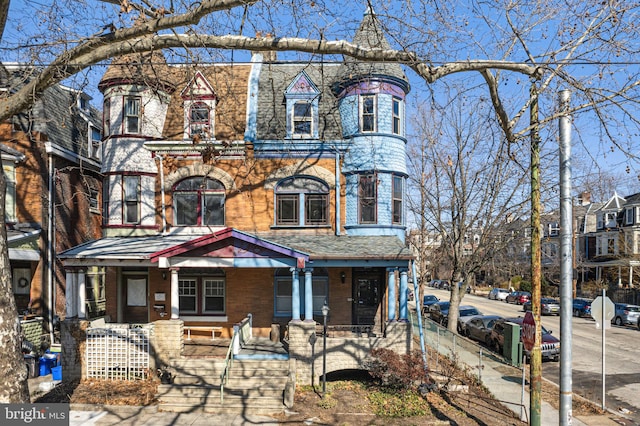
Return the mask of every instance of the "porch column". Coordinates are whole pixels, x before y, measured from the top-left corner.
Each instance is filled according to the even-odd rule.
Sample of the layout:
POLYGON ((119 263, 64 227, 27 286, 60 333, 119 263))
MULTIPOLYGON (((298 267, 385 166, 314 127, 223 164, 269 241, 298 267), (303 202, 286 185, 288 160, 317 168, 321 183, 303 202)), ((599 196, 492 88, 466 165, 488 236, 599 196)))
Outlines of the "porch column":
POLYGON ((313 302, 312 279, 312 274, 313 268, 304 268, 305 280, 305 321, 313 321, 313 302))
POLYGON ((65 318, 71 318, 77 316, 78 309, 77 308, 77 277, 75 271, 66 270, 65 285, 65 296, 66 304, 65 308, 66 312, 65 318))
POLYGON ((77 274, 78 294, 77 300, 78 306, 78 319, 86 319, 86 274, 85 270, 79 270, 77 274))
POLYGON ((629 268, 629 282, 628 284, 629 288, 633 288, 633 266, 630 265, 629 268))
POLYGON ((178 269, 174 268, 170 270, 171 275, 170 282, 170 288, 171 310, 171 319, 179 319, 179 296, 178 273, 178 269))
POLYGON ((395 272, 395 268, 387 268, 388 276, 388 321, 396 321, 396 305, 395 272))
POLYGON ((400 308, 399 317, 400 321, 408 321, 408 269, 400 269, 400 293, 399 298, 400 308))
POLYGON ((299 286, 300 286, 298 268, 291 268, 292 278, 292 316, 291 321, 300 321, 300 303, 299 286))
POLYGON ((622 288, 621 269, 622 269, 621 266, 618 266, 618 275, 617 286, 618 288, 622 288))

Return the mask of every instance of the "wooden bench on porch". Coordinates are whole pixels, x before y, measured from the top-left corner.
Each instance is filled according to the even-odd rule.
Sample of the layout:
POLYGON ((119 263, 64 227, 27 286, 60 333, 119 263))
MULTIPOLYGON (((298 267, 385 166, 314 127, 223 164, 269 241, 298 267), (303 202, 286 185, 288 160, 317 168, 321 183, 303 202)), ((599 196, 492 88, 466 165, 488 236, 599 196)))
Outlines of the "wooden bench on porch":
POLYGON ((193 326, 185 325, 184 328, 187 332, 187 340, 191 340, 191 331, 204 331, 211 332, 212 340, 215 340, 215 333, 217 332, 221 333, 223 327, 219 326, 193 326))

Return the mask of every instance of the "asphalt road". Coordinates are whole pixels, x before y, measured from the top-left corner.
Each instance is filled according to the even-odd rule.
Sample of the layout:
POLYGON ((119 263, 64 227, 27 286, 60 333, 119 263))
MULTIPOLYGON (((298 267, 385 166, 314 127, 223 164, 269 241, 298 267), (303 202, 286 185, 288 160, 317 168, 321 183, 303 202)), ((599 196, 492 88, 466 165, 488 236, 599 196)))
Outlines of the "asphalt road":
MULTIPOLYGON (((621 410, 640 425, 640 359, 638 355, 640 344, 640 332, 637 328, 629 326, 623 327, 613 325, 605 333, 605 407, 614 411, 621 410)), ((572 357, 572 391, 602 406, 602 331, 596 328, 595 321, 590 318, 572 318, 572 337, 570 341, 572 357)), ((470 294, 463 297, 462 304, 475 306, 485 314, 496 314, 504 316, 525 316, 521 305, 508 304, 502 301, 489 300, 485 297, 470 294)), ((543 362, 543 376, 547 379, 559 384, 560 376, 560 362, 543 362)), ((560 330, 560 316, 542 316, 542 324, 562 341, 560 330)), ((425 294, 434 294, 442 300, 449 300, 449 291, 427 288, 425 294)))

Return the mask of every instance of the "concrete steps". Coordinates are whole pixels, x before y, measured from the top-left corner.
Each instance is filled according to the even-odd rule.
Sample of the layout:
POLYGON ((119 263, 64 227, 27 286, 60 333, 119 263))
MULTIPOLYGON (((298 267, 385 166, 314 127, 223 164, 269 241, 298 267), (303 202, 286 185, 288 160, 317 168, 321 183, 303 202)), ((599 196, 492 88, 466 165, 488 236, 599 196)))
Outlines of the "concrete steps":
POLYGON ((252 414, 273 414, 284 410, 283 397, 289 374, 289 362, 280 360, 234 360, 232 365, 227 383, 224 387, 224 396, 221 402, 220 375, 224 367, 224 362, 220 359, 191 359, 183 358, 172 362, 170 368, 173 374, 172 384, 161 384, 158 389, 159 410, 174 412, 194 412, 252 414))

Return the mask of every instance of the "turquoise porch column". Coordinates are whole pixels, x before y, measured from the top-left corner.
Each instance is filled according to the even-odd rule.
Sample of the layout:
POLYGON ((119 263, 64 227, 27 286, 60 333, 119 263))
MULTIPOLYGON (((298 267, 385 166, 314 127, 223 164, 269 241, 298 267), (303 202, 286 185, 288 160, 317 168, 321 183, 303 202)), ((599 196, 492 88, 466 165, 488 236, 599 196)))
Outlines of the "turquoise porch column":
POLYGON ((305 321, 313 321, 313 303, 312 278, 312 274, 313 268, 304 268, 305 280, 305 321))
POLYGON ((388 276, 388 321, 390 322, 396 320, 396 300, 395 277, 395 268, 387 268, 388 276))
POLYGON ((400 269, 400 293, 399 297, 400 313, 399 317, 400 321, 408 321, 408 269, 400 269))
POLYGON ((292 321, 300 321, 301 317, 300 316, 300 294, 299 296, 300 291, 299 274, 297 268, 291 268, 292 278, 292 321))

